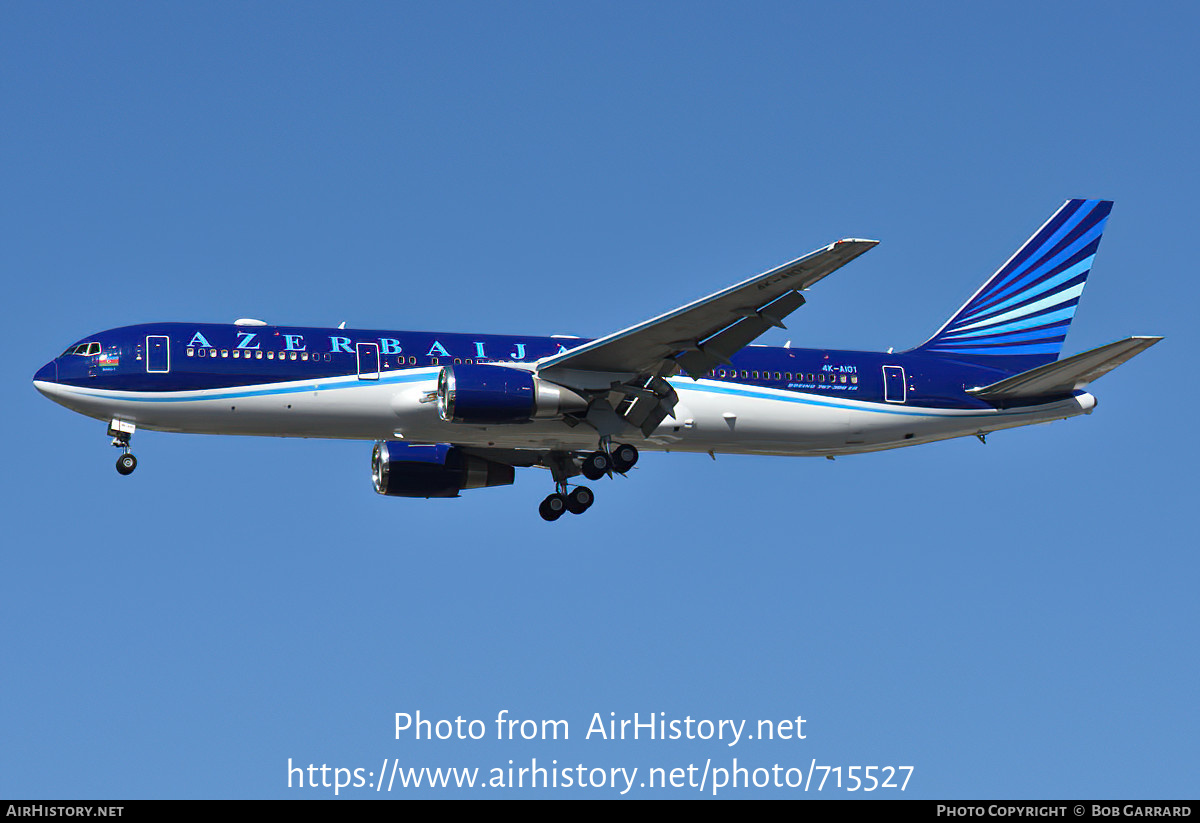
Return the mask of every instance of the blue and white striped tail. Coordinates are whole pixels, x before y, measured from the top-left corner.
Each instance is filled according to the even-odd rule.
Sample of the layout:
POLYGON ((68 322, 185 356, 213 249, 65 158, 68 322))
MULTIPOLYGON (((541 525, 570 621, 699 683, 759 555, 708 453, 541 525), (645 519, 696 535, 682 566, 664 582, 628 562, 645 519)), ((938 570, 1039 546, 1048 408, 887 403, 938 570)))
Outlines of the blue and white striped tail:
POLYGON ((1112 206, 1112 201, 1075 199, 1067 202, 1022 246, 934 336, 912 352, 947 356, 986 364, 1013 371, 1022 371, 1057 360, 1081 295, 1112 206))

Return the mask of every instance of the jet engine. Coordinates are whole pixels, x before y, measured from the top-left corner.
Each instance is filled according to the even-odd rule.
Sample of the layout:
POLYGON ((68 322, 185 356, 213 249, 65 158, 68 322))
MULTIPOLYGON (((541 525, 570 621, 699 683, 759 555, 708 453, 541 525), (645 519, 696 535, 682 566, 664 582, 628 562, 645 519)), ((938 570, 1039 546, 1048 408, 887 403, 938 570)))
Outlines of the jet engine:
POLYGON ((529 422, 536 419, 553 419, 566 413, 585 410, 589 402, 572 390, 545 380, 528 371, 502 366, 473 364, 443 367, 439 375, 437 397, 439 416, 447 422, 475 424, 500 424, 529 422))
POLYGON ((458 497, 461 490, 510 484, 514 482, 515 471, 513 466, 468 454, 458 447, 447 444, 411 444, 395 441, 380 441, 375 444, 372 455, 372 474, 375 491, 382 495, 425 498, 440 497, 458 497))

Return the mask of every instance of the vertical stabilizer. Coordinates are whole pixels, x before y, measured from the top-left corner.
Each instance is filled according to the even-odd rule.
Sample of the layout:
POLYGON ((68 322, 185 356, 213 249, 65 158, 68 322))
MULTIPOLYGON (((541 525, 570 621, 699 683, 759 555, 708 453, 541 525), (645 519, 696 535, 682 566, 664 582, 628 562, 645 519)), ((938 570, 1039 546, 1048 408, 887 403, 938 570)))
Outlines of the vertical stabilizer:
POLYGON ((1012 371, 1022 371, 1057 360, 1112 207, 1112 201, 1074 199, 1064 204, 967 302, 934 336, 912 352, 941 355, 995 366, 1012 371))

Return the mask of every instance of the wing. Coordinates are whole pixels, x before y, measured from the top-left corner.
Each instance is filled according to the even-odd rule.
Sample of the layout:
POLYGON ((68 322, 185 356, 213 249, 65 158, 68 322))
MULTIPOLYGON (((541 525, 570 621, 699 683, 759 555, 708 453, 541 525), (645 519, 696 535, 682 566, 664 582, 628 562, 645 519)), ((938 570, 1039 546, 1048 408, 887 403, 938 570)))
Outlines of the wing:
POLYGON ((769 271, 660 316, 539 361, 539 373, 554 369, 565 369, 654 375, 675 372, 675 364, 695 378, 723 362, 772 327, 783 327, 782 319, 806 302, 800 292, 878 244, 876 240, 844 239, 769 271))
POLYGON ((673 410, 677 397, 666 379, 681 370, 696 379, 736 353, 772 327, 783 327, 782 319, 806 302, 800 292, 878 244, 874 240, 843 239, 774 269, 655 318, 541 360, 537 365, 537 374, 557 383, 607 395, 591 402, 585 419, 603 435, 614 434, 629 426, 640 428, 647 437, 673 410))

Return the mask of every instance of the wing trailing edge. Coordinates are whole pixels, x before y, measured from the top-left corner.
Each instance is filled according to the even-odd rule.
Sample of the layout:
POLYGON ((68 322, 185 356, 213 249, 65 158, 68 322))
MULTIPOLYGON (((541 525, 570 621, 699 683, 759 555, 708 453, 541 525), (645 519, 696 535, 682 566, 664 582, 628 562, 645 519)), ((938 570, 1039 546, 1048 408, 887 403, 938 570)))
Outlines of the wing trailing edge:
POLYGON ((1067 396, 1106 374, 1164 338, 1156 336, 1133 336, 1051 363, 1037 367, 989 385, 968 390, 969 394, 991 403, 999 404, 1058 396, 1067 396))
POLYGON ((776 268, 644 322, 539 361, 538 372, 556 369, 629 373, 654 375, 660 373, 665 362, 673 369, 677 364, 695 376, 726 360, 770 328, 782 326, 782 319, 806 302, 800 292, 877 245, 877 240, 843 239, 776 268))

